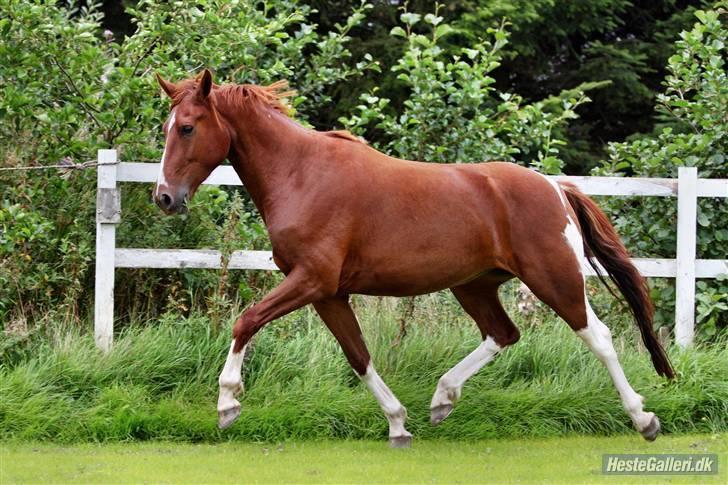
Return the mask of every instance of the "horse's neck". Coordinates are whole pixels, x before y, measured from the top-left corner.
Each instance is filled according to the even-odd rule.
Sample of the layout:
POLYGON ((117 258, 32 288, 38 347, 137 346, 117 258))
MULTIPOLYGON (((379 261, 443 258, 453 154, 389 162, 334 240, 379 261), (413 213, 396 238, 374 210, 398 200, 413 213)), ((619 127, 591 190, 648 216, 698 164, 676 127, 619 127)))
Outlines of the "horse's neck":
POLYGON ((308 139, 313 133, 273 109, 262 105, 224 114, 233 131, 230 161, 264 219, 269 223, 266 216, 270 214, 272 205, 288 194, 299 172, 310 159, 308 155, 313 140, 308 139))

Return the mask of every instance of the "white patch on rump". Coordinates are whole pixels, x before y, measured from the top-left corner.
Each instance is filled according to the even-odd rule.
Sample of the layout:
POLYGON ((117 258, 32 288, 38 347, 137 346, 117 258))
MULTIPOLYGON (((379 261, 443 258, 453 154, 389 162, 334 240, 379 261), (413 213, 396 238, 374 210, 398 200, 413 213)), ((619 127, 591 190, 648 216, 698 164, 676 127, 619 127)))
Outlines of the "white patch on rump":
POLYGON ((583 240, 577 226, 568 211, 569 203, 564 194, 563 189, 559 186, 557 182, 542 174, 541 174, 545 179, 554 189, 558 195, 566 211, 566 215, 567 223, 564 229, 563 234, 576 256, 581 269, 584 258, 584 251, 583 240))
POLYGON ((556 181, 553 180, 547 176, 539 173, 539 174, 543 176, 546 181, 553 187, 559 196, 561 201, 565 208, 569 205, 564 195, 562 190, 556 181))
POLYGON ((584 249, 582 237, 575 223, 572 221, 570 216, 567 216, 568 222, 564 230, 564 235, 568 243, 574 252, 576 256, 580 266, 583 264, 584 256, 584 249))
MULTIPOLYGON (((164 166, 166 157, 167 149, 167 144, 165 141, 165 145, 162 157, 161 159, 160 170, 158 177, 156 186, 155 195, 159 196, 159 190, 161 185, 166 185, 166 179, 164 173, 164 166)), ((167 133, 171 133, 175 123, 176 115, 174 108, 170 115, 167 133)))

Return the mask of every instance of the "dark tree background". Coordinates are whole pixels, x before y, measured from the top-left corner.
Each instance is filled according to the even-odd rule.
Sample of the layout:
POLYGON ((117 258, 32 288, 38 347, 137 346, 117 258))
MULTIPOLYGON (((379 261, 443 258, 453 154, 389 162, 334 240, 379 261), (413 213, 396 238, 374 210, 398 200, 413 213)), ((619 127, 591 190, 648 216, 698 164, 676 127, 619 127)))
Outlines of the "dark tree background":
MULTIPOLYGON (((517 92, 529 101, 541 99, 584 82, 609 80, 611 85, 588 92, 593 101, 579 108, 581 119, 568 128, 569 147, 563 152, 567 173, 584 174, 602 157, 605 143, 651 132, 655 125, 654 100, 665 74, 664 67, 678 33, 693 24, 693 10, 706 3, 696 0, 585 0, 574 2, 543 0, 456 0, 445 2, 439 13, 458 30, 446 40, 452 47, 473 44, 489 28, 508 18, 511 36, 505 61, 494 73, 500 90, 517 92)), ((355 86, 337 86, 331 106, 322 107, 312 121, 316 127, 328 129, 336 126, 338 117, 348 114, 357 103, 359 94, 375 86, 386 86, 390 92, 405 94, 388 68, 398 58, 402 48, 401 39, 388 35, 391 28, 398 25, 404 2, 397 0, 372 0, 373 7, 362 26, 351 31, 354 39, 350 46, 356 60, 368 52, 383 65, 383 73, 369 72, 355 86)), ((317 11, 312 17, 323 31, 334 29, 336 24, 343 22, 359 0, 304 0, 317 11)), ((123 9, 135 0, 113 1, 105 0, 102 7, 106 16, 103 24, 119 37, 133 32, 134 27, 123 9)), ((434 11, 434 1, 412 0, 406 5, 409 11, 425 14, 434 11)))

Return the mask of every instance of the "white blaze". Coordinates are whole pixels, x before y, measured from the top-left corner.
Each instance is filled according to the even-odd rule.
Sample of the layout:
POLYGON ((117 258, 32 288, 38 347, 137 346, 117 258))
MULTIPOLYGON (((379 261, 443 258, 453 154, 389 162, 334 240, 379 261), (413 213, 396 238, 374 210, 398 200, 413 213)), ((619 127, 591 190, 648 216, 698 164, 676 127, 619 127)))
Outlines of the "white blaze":
MULTIPOLYGON (((159 196, 159 190, 160 186, 166 184, 166 181, 164 173, 164 165, 166 157, 167 147, 167 143, 166 141, 162 157, 161 159, 160 170, 157 181, 155 195, 159 196)), ((176 115, 175 110, 172 110, 168 125, 167 134, 172 133, 173 128, 175 123, 176 115)))

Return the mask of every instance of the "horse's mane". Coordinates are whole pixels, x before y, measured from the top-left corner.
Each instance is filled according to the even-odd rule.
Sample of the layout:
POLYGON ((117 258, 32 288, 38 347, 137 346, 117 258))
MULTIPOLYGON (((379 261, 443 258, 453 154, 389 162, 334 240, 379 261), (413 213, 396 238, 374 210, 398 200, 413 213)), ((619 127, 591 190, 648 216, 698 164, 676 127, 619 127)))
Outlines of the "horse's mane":
POLYGON ((296 91, 289 88, 288 82, 284 80, 279 80, 267 86, 261 86, 249 84, 231 84, 219 86, 215 91, 216 95, 229 104, 241 106, 252 100, 265 104, 279 112, 287 116, 291 116, 291 109, 287 103, 287 99, 295 95, 296 91))
MULTIPOLYGON (((297 94, 295 90, 289 88, 288 80, 280 80, 266 86, 262 86, 250 84, 237 84, 213 85, 215 96, 227 104, 243 107, 252 101, 266 105, 290 118, 292 111, 286 100, 297 94)), ((195 78, 189 79, 179 82, 177 91, 172 101, 172 108, 180 103, 187 93, 194 90, 197 86, 200 75, 195 78)), ((354 135, 346 130, 321 132, 323 135, 367 144, 363 139, 354 135)))
POLYGON ((364 139, 353 134, 347 130, 336 130, 332 131, 323 132, 323 135, 331 137, 357 142, 367 144, 367 143, 364 139))

